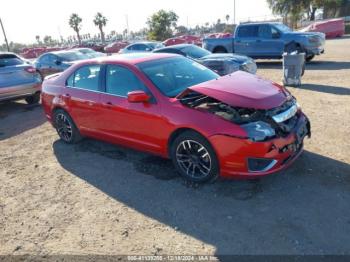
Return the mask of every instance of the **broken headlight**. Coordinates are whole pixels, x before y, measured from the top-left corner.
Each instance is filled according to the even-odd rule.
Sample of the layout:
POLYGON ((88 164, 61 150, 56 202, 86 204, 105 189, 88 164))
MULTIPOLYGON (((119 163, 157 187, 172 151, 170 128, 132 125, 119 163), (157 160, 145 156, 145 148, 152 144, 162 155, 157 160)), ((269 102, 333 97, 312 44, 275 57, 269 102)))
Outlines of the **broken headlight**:
POLYGON ((240 65, 240 70, 253 74, 256 74, 257 70, 257 66, 255 62, 252 59, 240 65))
POLYGON ((268 138, 275 136, 275 131, 271 126, 271 125, 265 122, 261 121, 256 121, 258 122, 253 122, 242 125, 241 126, 247 133, 249 139, 251 139, 253 141, 263 141, 268 138))

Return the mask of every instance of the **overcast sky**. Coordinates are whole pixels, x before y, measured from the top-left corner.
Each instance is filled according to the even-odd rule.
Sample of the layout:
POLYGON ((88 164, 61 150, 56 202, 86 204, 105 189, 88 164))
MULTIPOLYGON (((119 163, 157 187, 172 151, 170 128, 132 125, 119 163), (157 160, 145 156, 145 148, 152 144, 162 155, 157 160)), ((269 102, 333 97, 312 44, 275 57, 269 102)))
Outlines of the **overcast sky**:
MULTIPOLYGON (((0 17, 3 21, 9 41, 30 43, 35 41, 35 36, 40 34, 41 38, 46 35, 50 35, 58 39, 60 33, 65 37, 75 34, 68 24, 68 20, 71 13, 76 12, 83 18, 82 29, 82 34, 87 33, 94 34, 98 33, 98 29, 92 22, 94 15, 99 11, 109 19, 105 32, 109 32, 115 30, 121 33, 126 27, 126 16, 128 16, 129 28, 132 32, 145 27, 147 18, 153 13, 160 9, 171 10, 175 11, 179 16, 178 25, 187 25, 187 20, 189 26, 202 25, 206 22, 212 23, 219 18, 224 22, 226 14, 230 14, 230 22, 233 22, 234 4, 233 0, 134 0, 65 0, 25 0, 21 1, 9 0, 1 0, 0 17)), ((268 7, 265 0, 236 0, 236 22, 253 18, 262 18, 271 16, 271 12, 268 7)), ((0 32, 0 42, 3 43, 3 36, 0 32)))

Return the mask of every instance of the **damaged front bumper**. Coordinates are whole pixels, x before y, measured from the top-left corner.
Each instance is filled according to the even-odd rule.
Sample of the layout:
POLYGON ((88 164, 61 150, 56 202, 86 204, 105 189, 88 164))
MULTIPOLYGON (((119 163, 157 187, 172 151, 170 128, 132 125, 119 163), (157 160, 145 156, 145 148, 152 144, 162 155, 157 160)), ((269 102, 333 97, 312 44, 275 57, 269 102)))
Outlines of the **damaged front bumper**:
POLYGON ((217 154, 220 161, 220 172, 222 177, 250 177, 252 178, 267 175, 281 170, 286 168, 296 160, 303 150, 303 143, 305 136, 311 136, 310 123, 306 116, 302 113, 300 113, 297 123, 287 136, 274 138, 270 140, 262 142, 255 142, 248 139, 244 139, 225 135, 214 135, 209 138, 217 154))

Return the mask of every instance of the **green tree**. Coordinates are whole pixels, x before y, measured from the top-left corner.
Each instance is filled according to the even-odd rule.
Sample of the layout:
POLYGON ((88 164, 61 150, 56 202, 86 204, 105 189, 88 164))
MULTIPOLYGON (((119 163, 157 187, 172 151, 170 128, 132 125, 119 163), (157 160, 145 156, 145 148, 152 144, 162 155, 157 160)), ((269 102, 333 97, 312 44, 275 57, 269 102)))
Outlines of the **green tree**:
POLYGON ((179 26, 175 28, 177 29, 176 30, 178 34, 184 34, 188 33, 188 31, 187 27, 183 26, 179 26))
POLYGON ((280 15, 284 17, 289 19, 292 26, 295 27, 298 20, 299 20, 306 14, 307 18, 311 21, 315 20, 315 16, 316 12, 319 8, 324 8, 324 18, 327 18, 341 16, 345 16, 341 12, 342 10, 346 10, 346 6, 350 5, 348 0, 267 0, 269 6, 272 10, 274 14, 280 15))
POLYGON ((108 19, 99 12, 95 15, 95 17, 93 21, 95 25, 99 28, 100 32, 101 39, 104 44, 105 42, 105 35, 103 29, 104 26, 106 26, 106 24, 108 20, 108 19))
POLYGON ((267 0, 268 4, 270 8, 274 14, 280 15, 285 18, 288 18, 292 27, 296 27, 296 23, 300 18, 304 11, 304 7, 303 6, 304 2, 308 1, 309 3, 309 0, 304 1, 302 0, 267 0))
POLYGON ((79 45, 81 44, 81 38, 79 32, 80 34, 82 19, 77 15, 79 14, 74 13, 70 16, 69 23, 70 27, 76 32, 79 45))
POLYGON ((47 36, 44 36, 43 40, 46 45, 49 45, 53 43, 54 42, 51 36, 45 35, 47 36))
POLYGON ((148 38, 151 40, 156 40, 161 41, 166 39, 172 36, 173 32, 172 28, 175 27, 178 20, 178 16, 175 12, 171 11, 166 11, 162 9, 155 13, 149 18, 148 17, 147 23, 149 27, 148 38))

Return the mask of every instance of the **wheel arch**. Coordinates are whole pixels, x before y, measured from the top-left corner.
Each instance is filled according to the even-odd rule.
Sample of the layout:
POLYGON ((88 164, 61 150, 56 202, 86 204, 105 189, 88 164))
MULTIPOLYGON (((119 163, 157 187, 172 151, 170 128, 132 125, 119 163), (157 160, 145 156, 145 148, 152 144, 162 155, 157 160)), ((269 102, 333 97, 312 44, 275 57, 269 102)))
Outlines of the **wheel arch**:
POLYGON ((223 53, 228 53, 228 52, 227 48, 221 45, 218 46, 217 46, 213 49, 213 53, 220 53, 220 51, 223 51, 223 53))
POLYGON ((65 113, 69 115, 69 116, 73 121, 75 125, 75 121, 69 113, 65 108, 59 105, 55 105, 52 109, 51 111, 52 113, 51 112, 52 116, 52 125, 56 126, 55 125, 55 122, 54 117, 56 112, 60 110, 65 112, 65 113))
POLYGON ((210 143, 210 142, 206 137, 204 134, 199 131, 189 127, 182 127, 178 128, 172 132, 168 139, 167 146, 167 152, 168 156, 170 156, 170 152, 171 146, 175 139, 181 134, 188 131, 193 132, 198 134, 204 138, 210 143))

